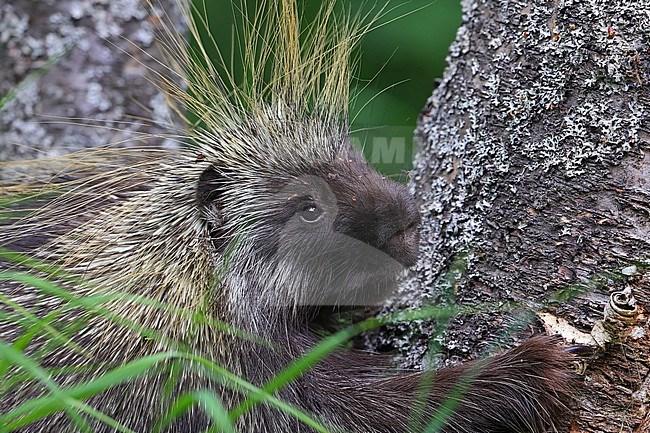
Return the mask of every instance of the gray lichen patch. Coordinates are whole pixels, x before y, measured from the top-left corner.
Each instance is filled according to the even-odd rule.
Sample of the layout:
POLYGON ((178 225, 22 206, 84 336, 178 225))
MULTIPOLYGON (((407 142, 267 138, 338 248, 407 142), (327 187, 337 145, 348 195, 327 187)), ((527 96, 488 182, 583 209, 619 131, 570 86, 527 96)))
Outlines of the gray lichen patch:
MULTIPOLYGON (((466 274, 456 286, 452 302, 489 309, 511 300, 536 310, 544 307, 556 293, 568 287, 590 287, 593 294, 562 305, 558 315, 575 319, 574 326, 586 333, 596 319, 583 312, 607 297, 609 269, 622 269, 621 263, 649 255, 650 237, 639 236, 639 227, 647 226, 650 195, 642 183, 650 163, 647 157, 650 102, 650 16, 642 2, 570 1, 535 2, 496 0, 465 0, 463 23, 451 48, 445 77, 424 108, 415 134, 421 146, 412 170, 412 184, 423 218, 420 262, 403 283, 398 294, 387 304, 386 311, 451 302, 443 276, 450 262, 462 251, 469 251, 466 274)), ((518 316, 486 311, 453 319, 443 338, 441 364, 476 355, 489 342, 506 333, 518 316)), ((371 347, 395 347, 405 365, 420 365, 430 343, 425 336, 435 332, 434 323, 403 324, 368 340, 371 347)))
MULTIPOLYGON (((154 68, 158 67, 156 58, 161 58, 154 43, 157 22, 149 14, 145 4, 139 0, 75 0, 53 1, 39 2, 16 2, 0 4, 0 56, 3 60, 3 67, 0 71, 0 95, 7 94, 32 73, 45 65, 51 58, 65 53, 62 58, 35 82, 25 88, 0 111, 0 160, 60 155, 76 149, 127 142, 140 133, 158 133, 163 130, 142 119, 150 119, 159 108, 148 105, 160 93, 147 79, 147 65, 154 68), (80 128, 79 122, 93 125, 80 128)), ((174 1, 163 2, 164 12, 178 28, 182 27, 180 14, 174 1)))

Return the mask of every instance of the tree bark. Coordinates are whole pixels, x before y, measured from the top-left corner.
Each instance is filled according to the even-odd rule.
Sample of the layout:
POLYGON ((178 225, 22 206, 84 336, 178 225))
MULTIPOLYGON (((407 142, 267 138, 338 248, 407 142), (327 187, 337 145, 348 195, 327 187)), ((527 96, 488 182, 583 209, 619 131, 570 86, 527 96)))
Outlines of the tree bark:
POLYGON ((537 330, 561 334, 571 342, 592 344, 600 349, 587 363, 584 389, 580 390, 580 410, 571 432, 650 432, 650 330, 648 322, 650 303, 650 141, 647 121, 650 110, 650 6, 647 0, 612 2, 604 0, 572 1, 463 0, 464 18, 452 47, 445 76, 423 109, 415 134, 420 146, 412 174, 412 184, 423 218, 420 260, 386 310, 402 309, 420 305, 454 303, 465 306, 494 306, 513 301, 522 307, 516 313, 486 311, 454 317, 440 336, 435 323, 400 325, 371 340, 373 348, 396 347, 404 364, 412 366, 430 362, 447 364, 473 357, 485 350, 485 343, 507 334, 510 345, 537 330), (522 328, 513 318, 527 310, 538 314, 522 328), (456 265, 461 252, 465 256, 461 272, 456 265), (432 345, 441 349, 437 355, 430 350, 432 345))
MULTIPOLYGON (((149 14, 145 2, 138 0, 70 0, 47 2, 38 0, 22 1, 0 1, 0 98, 23 87, 0 111, 0 161, 59 155, 83 148, 125 143, 144 134, 153 135, 164 130, 153 122, 169 122, 169 111, 164 97, 148 79, 153 78, 146 68, 161 68, 154 59, 161 59, 154 41, 159 22, 149 14), (83 128, 78 123, 95 125, 83 128)), ((167 18, 176 25, 181 25, 181 15, 174 1, 161 1, 167 18)), ((172 145, 159 139, 152 139, 156 145, 172 145)))

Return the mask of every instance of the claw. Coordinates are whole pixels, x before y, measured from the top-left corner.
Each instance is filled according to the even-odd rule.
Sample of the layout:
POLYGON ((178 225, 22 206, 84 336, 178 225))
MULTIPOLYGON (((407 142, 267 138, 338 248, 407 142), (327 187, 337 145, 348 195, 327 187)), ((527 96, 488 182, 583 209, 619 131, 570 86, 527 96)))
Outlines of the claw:
POLYGON ((595 352, 594 348, 590 346, 584 345, 575 345, 564 348, 565 352, 575 355, 575 356, 586 357, 592 356, 595 352))

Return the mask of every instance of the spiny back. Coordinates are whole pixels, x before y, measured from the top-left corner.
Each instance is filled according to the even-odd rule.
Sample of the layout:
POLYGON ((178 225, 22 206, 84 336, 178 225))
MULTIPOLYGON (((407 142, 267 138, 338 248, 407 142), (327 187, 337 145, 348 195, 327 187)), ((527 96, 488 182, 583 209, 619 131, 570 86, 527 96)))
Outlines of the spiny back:
MULTIPOLYGON (((264 219, 276 203, 271 200, 282 186, 336 160, 357 159, 347 139, 347 109, 352 66, 351 50, 373 21, 368 16, 338 17, 334 2, 326 2, 310 25, 301 30, 297 3, 292 0, 260 3, 253 13, 247 4, 241 4, 242 19, 237 31, 242 41, 243 75, 237 79, 216 45, 217 59, 209 58, 206 39, 201 37, 201 27, 206 24, 204 16, 182 3, 194 45, 158 16, 164 31, 160 41, 169 66, 165 74, 153 71, 171 106, 187 124, 178 135, 187 146, 186 150, 150 152, 138 155, 136 151, 93 151, 53 161, 51 165, 37 163, 17 178, 21 185, 3 184, 9 194, 45 195, 52 192, 56 197, 20 220, 15 220, 5 239, 5 246, 15 244, 38 233, 55 233, 46 244, 33 251, 41 258, 53 261, 93 282, 92 288, 78 287, 78 291, 130 292, 181 307, 196 309, 216 301, 206 298, 216 284, 246 285, 232 279, 255 265, 251 250, 260 237, 268 234, 264 219), (208 215, 196 198, 205 172, 211 173, 207 186, 220 189, 219 209, 208 215), (231 237, 240 234, 236 254, 225 264, 222 250, 214 249, 214 230, 231 237), (189 125, 188 111, 200 120, 197 125, 189 125), (56 175, 51 179, 37 173, 42 170, 56 175), (229 275, 222 275, 223 267, 230 267, 229 275)), ((114 308, 118 314, 132 315, 136 310, 144 325, 185 333, 177 318, 159 316, 152 308, 116 303, 114 308)), ((241 301, 242 293, 224 290, 215 295, 234 297, 221 303, 228 306, 241 301)))
POLYGON ((209 24, 200 11, 185 9, 193 42, 191 46, 171 28, 165 25, 162 40, 163 50, 174 74, 158 75, 163 89, 182 118, 189 112, 199 118, 199 127, 190 129, 190 137, 204 155, 219 164, 233 167, 274 169, 278 162, 288 159, 287 165, 291 167, 321 159, 329 159, 338 144, 335 140, 314 142, 309 139, 322 137, 324 130, 331 134, 345 128, 347 120, 352 64, 352 49, 361 36, 369 29, 373 21, 367 16, 350 17, 345 14, 337 15, 335 1, 324 2, 315 19, 302 29, 296 0, 283 0, 275 2, 260 1, 254 9, 244 2, 238 6, 242 16, 234 31, 239 38, 238 45, 233 47, 237 61, 224 59, 223 51, 211 38, 206 38, 201 28, 209 24), (243 71, 236 71, 230 62, 242 64, 243 71), (301 126, 304 122, 310 124, 306 132, 301 126), (210 57, 213 52, 217 53, 216 58, 210 57))

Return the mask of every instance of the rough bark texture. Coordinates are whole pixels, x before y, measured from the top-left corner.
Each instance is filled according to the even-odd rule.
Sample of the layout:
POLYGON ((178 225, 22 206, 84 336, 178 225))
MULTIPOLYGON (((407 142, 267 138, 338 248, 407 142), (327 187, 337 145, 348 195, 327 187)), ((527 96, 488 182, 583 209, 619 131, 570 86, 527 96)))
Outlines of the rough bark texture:
MULTIPOLYGON (((465 0, 463 22, 451 51, 445 77, 425 106, 416 131, 421 147, 412 175, 412 185, 423 215, 421 260, 387 309, 451 302, 473 306, 515 301, 535 312, 544 312, 569 322, 559 330, 581 331, 579 341, 612 338, 587 365, 579 419, 574 422, 573 432, 648 432, 650 423, 650 331, 648 323, 650 300, 650 147, 647 117, 650 112, 650 4, 645 0, 611 2, 606 0, 574 1, 465 0), (602 321, 611 294, 630 288, 638 307, 626 324, 613 315, 602 321), (444 271, 462 251, 467 252, 465 272, 455 271, 453 294, 446 288, 451 277, 444 271)), ((452 318, 445 333, 431 341, 426 337, 438 334, 433 323, 397 326, 372 342, 375 347, 397 346, 407 366, 432 361, 450 363, 473 357, 499 336, 512 332, 514 314, 483 312, 452 318), (442 348, 437 360, 426 350, 434 343, 442 348)), ((511 343, 543 327, 537 318, 507 340, 511 343)))
MULTIPOLYGON (((162 131, 146 119, 167 122, 169 114, 163 95, 148 81, 147 67, 158 66, 145 52, 158 59, 154 38, 158 21, 149 15, 142 0, 45 0, 15 1, 0 0, 0 96, 5 95, 57 56, 62 56, 47 72, 21 90, 0 112, 0 160, 31 158, 38 156, 55 156, 80 148, 121 143, 143 132, 153 134, 162 131), (83 128, 75 124, 75 119, 96 125, 83 128)), ((180 23, 180 15, 173 0, 160 2, 173 23, 180 23)))

